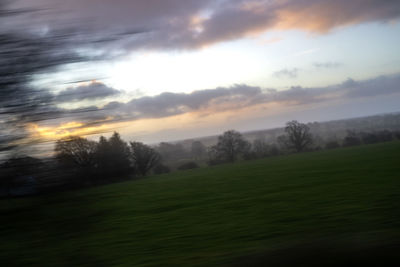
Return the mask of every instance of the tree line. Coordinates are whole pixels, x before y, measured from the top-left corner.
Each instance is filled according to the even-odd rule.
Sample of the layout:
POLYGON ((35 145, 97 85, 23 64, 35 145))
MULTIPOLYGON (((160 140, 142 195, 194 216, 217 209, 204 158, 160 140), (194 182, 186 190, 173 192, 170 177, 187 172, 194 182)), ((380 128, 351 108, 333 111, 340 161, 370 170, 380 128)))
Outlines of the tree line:
POLYGON ((233 162, 239 159, 246 160, 260 158, 282 154, 296 153, 326 149, 332 149, 342 147, 348 147, 366 144, 371 144, 396 140, 400 140, 400 131, 395 131, 383 130, 366 132, 364 131, 359 132, 348 130, 346 136, 341 140, 337 139, 325 141, 322 147, 319 136, 313 135, 309 125, 294 120, 286 123, 284 130, 284 134, 278 136, 274 143, 268 143, 262 139, 256 139, 251 143, 244 138, 242 134, 233 130, 227 131, 218 137, 218 141, 216 145, 212 146, 209 150, 209 164, 211 165, 228 162, 233 162))
POLYGON ((161 163, 161 155, 151 147, 140 142, 130 142, 128 143, 121 139, 119 133, 115 132, 109 139, 101 135, 98 142, 81 137, 67 137, 57 141, 55 147, 55 157, 58 163, 61 168, 74 170, 74 177, 80 178, 80 182, 91 183, 105 182, 108 180, 121 180, 128 176, 132 177, 145 176, 154 168, 161 163))
POLYGON ((0 166, 0 196, 15 195, 20 193, 11 190, 26 188, 19 194, 32 193, 32 188, 40 181, 42 191, 55 191, 59 189, 74 188, 116 182, 145 176, 151 173, 155 174, 168 173, 171 169, 182 170, 193 169, 203 165, 212 165, 224 163, 230 163, 240 160, 248 160, 285 154, 296 153, 325 149, 330 149, 382 142, 387 142, 396 139, 400 140, 400 131, 383 130, 367 132, 348 131, 346 136, 341 139, 329 139, 321 146, 321 138, 311 133, 310 124, 306 124, 295 121, 288 121, 283 130, 283 134, 276 137, 274 142, 268 142, 264 139, 258 138, 250 142, 240 133, 234 130, 227 131, 220 135, 214 145, 208 146, 197 140, 191 142, 191 146, 185 148, 181 143, 169 143, 163 142, 153 147, 137 141, 125 142, 116 131, 108 138, 101 136, 98 141, 76 136, 70 136, 56 141, 54 158, 41 160, 30 157, 15 157, 8 160, 0 166))

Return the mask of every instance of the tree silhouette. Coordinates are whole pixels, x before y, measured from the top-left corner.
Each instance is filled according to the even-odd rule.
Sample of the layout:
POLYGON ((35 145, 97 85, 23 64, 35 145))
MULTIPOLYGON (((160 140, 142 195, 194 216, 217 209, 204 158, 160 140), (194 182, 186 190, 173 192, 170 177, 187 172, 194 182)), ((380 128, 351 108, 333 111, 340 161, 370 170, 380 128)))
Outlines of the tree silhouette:
POLYGON ((81 137, 71 136, 70 137, 64 138, 57 141, 55 147, 56 157, 60 162, 70 164, 72 163, 80 167, 86 167, 94 165, 95 154, 97 145, 96 142, 81 137))
POLYGON ((217 158, 225 161, 232 162, 237 161, 238 157, 246 153, 251 147, 250 143, 245 140, 239 132, 232 130, 224 132, 221 136, 218 137, 218 143, 212 147, 217 158))
POLYGON ((301 152, 308 148, 312 143, 313 142, 313 138, 310 132, 310 130, 308 126, 295 120, 286 123, 286 125, 285 129, 286 135, 279 138, 281 142, 289 148, 294 149, 298 152, 301 152))
POLYGON ((269 145, 264 141, 266 140, 260 139, 255 139, 253 142, 253 153, 254 153, 256 157, 265 157, 269 155, 269 145))
POLYGON ((159 164, 161 157, 159 153, 149 146, 144 144, 140 142, 130 142, 130 155, 135 171, 144 176, 154 167, 158 164, 159 164))
POLYGON ((129 148, 127 144, 123 141, 118 133, 114 131, 114 134, 109 138, 108 143, 108 150, 107 154, 108 166, 109 166, 108 170, 112 172, 113 175, 121 175, 129 173, 131 170, 131 166, 129 158, 130 154, 129 148))

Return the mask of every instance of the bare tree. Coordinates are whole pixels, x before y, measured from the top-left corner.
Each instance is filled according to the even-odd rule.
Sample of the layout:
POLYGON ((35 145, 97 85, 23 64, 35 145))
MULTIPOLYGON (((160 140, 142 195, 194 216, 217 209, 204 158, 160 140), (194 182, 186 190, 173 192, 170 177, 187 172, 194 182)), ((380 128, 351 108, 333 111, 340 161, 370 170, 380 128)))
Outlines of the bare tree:
POLYGON ((225 132, 220 136, 218 138, 218 143, 212 147, 217 158, 221 159, 225 161, 232 162, 237 161, 238 157, 246 153, 250 149, 251 145, 248 141, 246 141, 238 131, 230 130, 225 132))
POLYGON ((62 162, 69 163, 73 163, 80 167, 88 167, 94 165, 95 154, 97 145, 97 143, 81 137, 72 136, 57 141, 55 146, 56 158, 62 162))
POLYGON ((308 148, 313 142, 313 138, 309 128, 306 124, 301 123, 295 120, 289 122, 288 123, 287 121, 285 129, 286 135, 279 137, 279 141, 291 149, 295 149, 297 152, 301 152, 308 148))
POLYGON ((142 175, 144 176, 154 167, 160 163, 161 155, 149 146, 144 144, 140 142, 130 142, 130 156, 131 158, 136 171, 142 175))

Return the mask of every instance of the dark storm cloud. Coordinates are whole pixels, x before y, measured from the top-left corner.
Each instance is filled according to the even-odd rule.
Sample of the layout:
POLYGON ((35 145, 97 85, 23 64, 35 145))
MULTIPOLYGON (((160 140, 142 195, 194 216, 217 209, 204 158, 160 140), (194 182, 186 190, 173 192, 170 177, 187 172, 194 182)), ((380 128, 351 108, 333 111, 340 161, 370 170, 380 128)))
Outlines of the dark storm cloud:
POLYGON ((102 83, 96 82, 92 82, 89 84, 76 87, 71 87, 64 90, 55 96, 55 100, 58 102, 68 102, 86 100, 94 100, 111 96, 119 95, 121 92, 117 90, 107 86, 102 83))

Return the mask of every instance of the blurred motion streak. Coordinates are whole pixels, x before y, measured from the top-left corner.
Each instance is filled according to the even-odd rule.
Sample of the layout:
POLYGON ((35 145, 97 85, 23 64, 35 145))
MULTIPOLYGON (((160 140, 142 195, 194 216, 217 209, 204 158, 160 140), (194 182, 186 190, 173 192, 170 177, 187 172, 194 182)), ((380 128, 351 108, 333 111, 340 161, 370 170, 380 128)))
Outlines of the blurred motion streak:
MULTIPOLYGON (((101 126, 92 127, 84 130, 76 129, 82 125, 76 122, 64 123, 57 129, 37 126, 39 122, 67 117, 71 120, 75 116, 99 109, 83 108, 72 110, 67 110, 59 108, 54 94, 47 89, 39 88, 31 84, 38 75, 53 72, 69 64, 103 59, 107 57, 106 53, 95 55, 79 52, 80 50, 98 44, 124 38, 142 31, 116 32, 112 33, 106 38, 90 34, 83 29, 76 28, 64 25, 55 29, 45 29, 38 31, 29 27, 29 20, 38 15, 41 10, 31 9, 14 9, 10 7, 11 1, 0 0, 0 40, 0 161, 10 154, 21 149, 21 144, 25 144, 23 150, 30 150, 26 143, 34 143, 36 140, 29 140, 32 129, 36 129, 41 137, 61 137, 71 134, 87 134, 100 131, 105 127, 101 126), (21 27, 17 25, 26 25, 21 27)), ((91 75, 89 72, 84 75, 91 75)))

